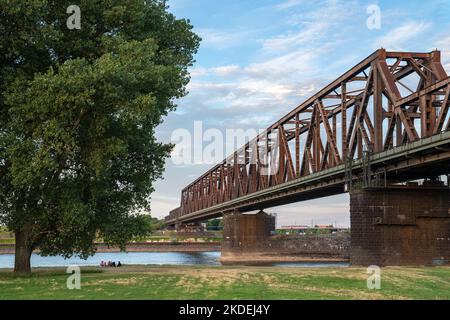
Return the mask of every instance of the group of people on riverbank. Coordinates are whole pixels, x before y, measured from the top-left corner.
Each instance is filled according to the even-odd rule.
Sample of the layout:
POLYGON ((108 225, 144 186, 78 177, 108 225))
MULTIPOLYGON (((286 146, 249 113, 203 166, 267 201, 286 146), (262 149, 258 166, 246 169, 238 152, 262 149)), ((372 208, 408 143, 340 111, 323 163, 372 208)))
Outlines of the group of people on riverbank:
POLYGON ((116 264, 117 263, 113 261, 104 262, 106 261, 101 261, 100 266, 100 267, 104 268, 109 267, 122 267, 122 265, 120 261, 116 264))

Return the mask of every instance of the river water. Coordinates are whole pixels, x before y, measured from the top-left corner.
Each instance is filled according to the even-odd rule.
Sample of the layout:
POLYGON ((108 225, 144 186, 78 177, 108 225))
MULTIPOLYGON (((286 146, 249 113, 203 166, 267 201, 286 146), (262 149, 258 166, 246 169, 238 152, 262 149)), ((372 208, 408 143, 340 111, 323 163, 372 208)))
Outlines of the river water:
MULTIPOLYGON (((162 253, 154 252, 136 252, 132 253, 98 253, 86 260, 83 260, 75 257, 67 260, 62 257, 42 257, 34 253, 31 258, 31 263, 33 267, 65 267, 74 265, 83 266, 98 266, 101 261, 111 261, 120 262, 124 265, 196 265, 217 266, 221 265, 220 260, 220 252, 209 252, 193 253, 171 252, 162 253)), ((292 267, 347 267, 348 263, 280 263, 273 266, 292 267)), ((14 254, 0 255, 0 268, 14 268, 14 254)))
MULTIPOLYGON (((87 266, 98 266, 101 261, 109 261, 120 262, 125 265, 210 265, 208 266, 220 265, 220 252, 185 253, 177 252, 167 252, 163 253, 153 252, 133 252, 129 253, 98 253, 85 260, 75 257, 66 260, 62 257, 56 256, 46 257, 42 257, 34 253, 31 258, 31 265, 34 267, 63 267, 72 265, 87 266)), ((14 254, 7 254, 5 255, 0 255, 0 268, 12 268, 14 265, 14 254)))

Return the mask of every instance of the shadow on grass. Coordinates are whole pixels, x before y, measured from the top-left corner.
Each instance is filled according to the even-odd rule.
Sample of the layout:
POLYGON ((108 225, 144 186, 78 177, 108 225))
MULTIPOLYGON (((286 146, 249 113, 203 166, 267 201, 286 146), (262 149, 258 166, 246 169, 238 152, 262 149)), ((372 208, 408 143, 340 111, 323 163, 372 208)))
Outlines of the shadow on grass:
MULTIPOLYGON (((37 278, 41 278, 61 276, 67 276, 66 268, 33 268, 32 273, 14 273, 12 269, 0 269, 0 279, 8 279, 37 278)), ((101 274, 105 272, 99 269, 95 269, 91 267, 92 268, 81 268, 82 274, 101 274)))

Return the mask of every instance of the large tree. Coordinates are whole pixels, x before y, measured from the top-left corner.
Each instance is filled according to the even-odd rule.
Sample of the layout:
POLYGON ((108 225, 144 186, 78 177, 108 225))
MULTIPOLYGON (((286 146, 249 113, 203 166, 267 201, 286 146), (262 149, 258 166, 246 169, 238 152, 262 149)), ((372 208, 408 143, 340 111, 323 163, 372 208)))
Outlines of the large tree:
POLYGON ((189 21, 177 19, 168 11, 164 0, 75 0, 81 11, 81 29, 70 30, 66 24, 68 18, 67 9, 75 1, 53 0, 0 0, 0 224, 4 224, 16 235, 15 272, 31 272, 30 257, 33 249, 39 248, 42 255, 61 255, 69 257, 75 254, 85 257, 95 252, 94 241, 98 236, 109 244, 124 247, 127 241, 148 231, 148 220, 136 213, 149 206, 149 196, 153 190, 153 182, 161 176, 171 146, 159 143, 155 138, 155 128, 175 106, 174 100, 186 94, 185 88, 189 80, 188 67, 192 65, 200 40, 193 32, 189 21))

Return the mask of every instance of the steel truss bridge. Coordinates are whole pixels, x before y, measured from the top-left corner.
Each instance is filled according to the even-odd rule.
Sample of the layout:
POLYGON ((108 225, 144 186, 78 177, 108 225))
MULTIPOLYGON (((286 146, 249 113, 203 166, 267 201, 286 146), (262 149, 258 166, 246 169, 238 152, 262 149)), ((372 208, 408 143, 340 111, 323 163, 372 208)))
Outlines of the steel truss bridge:
POLYGON ((367 183, 382 183, 386 181, 404 182, 424 178, 433 178, 450 173, 450 118, 449 112, 450 79, 442 65, 440 51, 428 53, 402 52, 390 52, 380 49, 369 56, 272 125, 264 132, 182 190, 180 207, 172 211, 166 219, 166 225, 195 222, 219 216, 235 210, 246 212, 347 192, 355 179, 367 183), (276 151, 276 173, 267 174, 267 160, 276 151), (273 143, 269 138, 274 133, 277 137, 277 143, 273 143))

